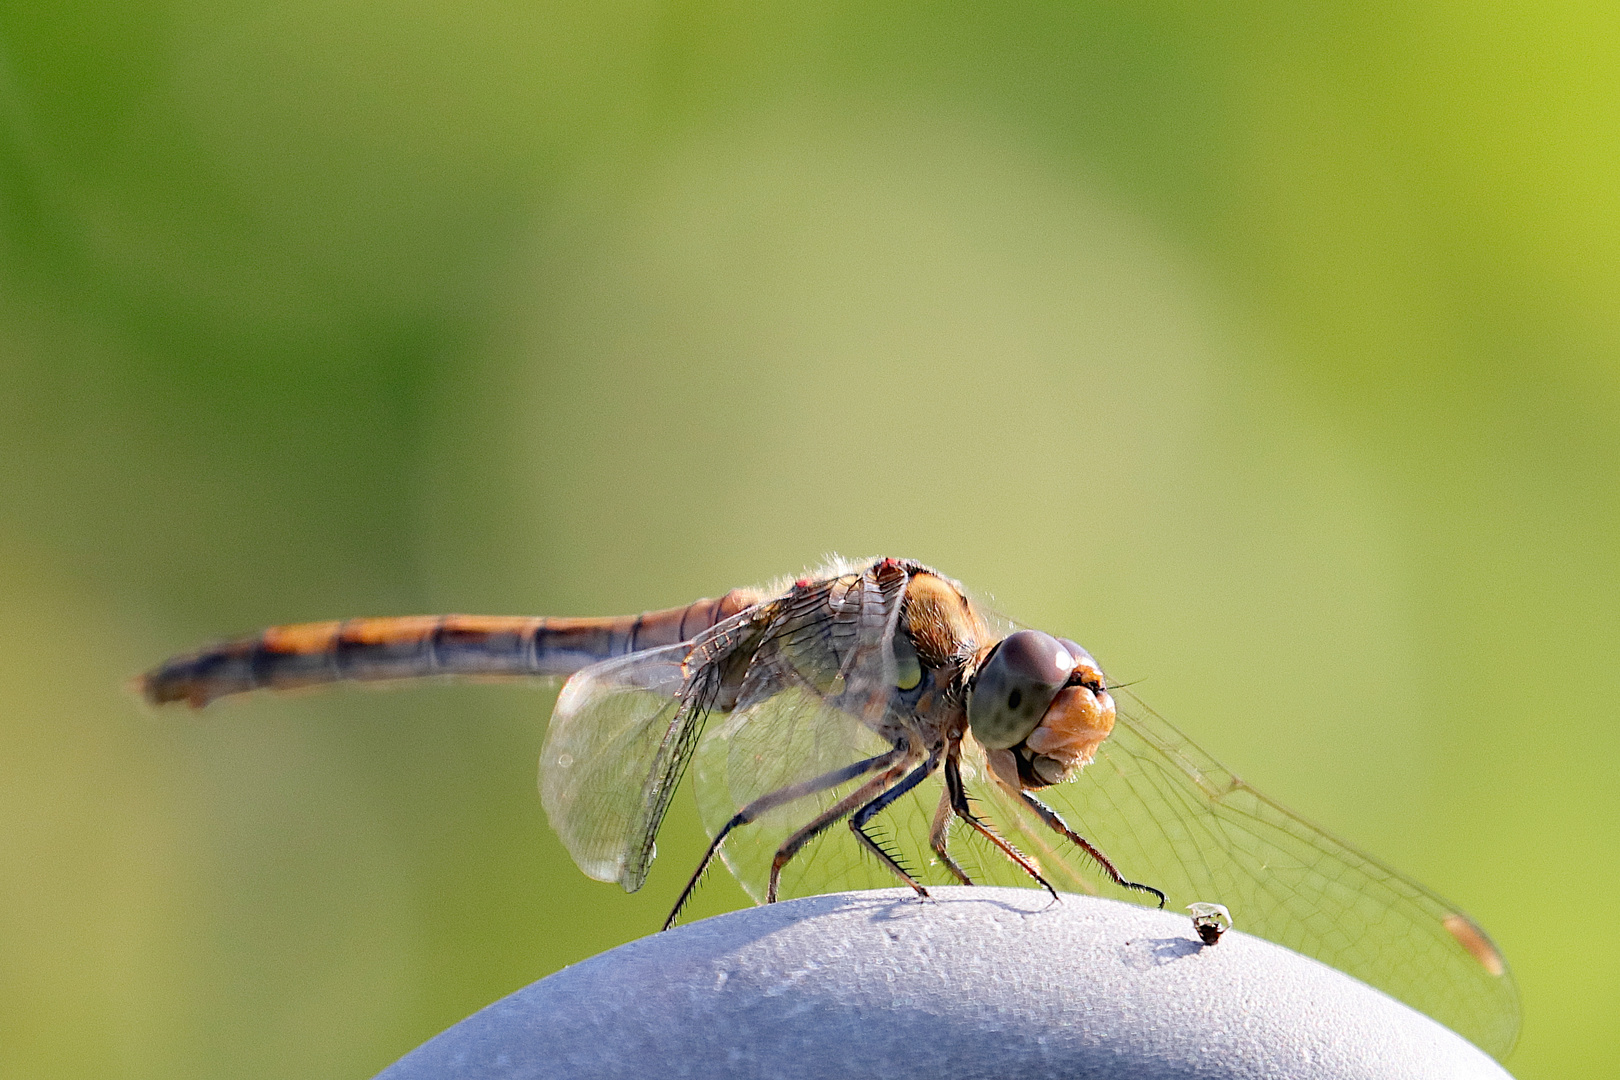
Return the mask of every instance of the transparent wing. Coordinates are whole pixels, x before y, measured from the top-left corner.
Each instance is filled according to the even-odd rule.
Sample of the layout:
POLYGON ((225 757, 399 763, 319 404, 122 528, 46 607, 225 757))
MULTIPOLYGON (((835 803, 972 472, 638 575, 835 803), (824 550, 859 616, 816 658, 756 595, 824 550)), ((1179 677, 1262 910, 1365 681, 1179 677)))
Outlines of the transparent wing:
MULTIPOLYGON (((696 758, 697 797, 706 828, 714 836, 740 810, 764 796, 817 779, 908 744, 889 709, 897 676, 893 642, 907 575, 901 568, 880 562, 858 573, 798 585, 776 605, 772 618, 759 639, 730 717, 707 732, 696 758)), ((723 861, 756 900, 764 900, 773 856, 784 841, 876 775, 876 771, 824 786, 731 833, 720 851, 723 861)), ((788 865, 780 895, 786 897, 843 889, 893 886, 896 880, 852 842, 847 845, 824 836, 788 865)), ((848 839, 848 830, 836 826, 828 831, 848 839)))
POLYGON ((547 816, 581 870, 594 879, 618 882, 629 892, 642 885, 653 855, 653 839, 701 729, 708 707, 706 680, 689 680, 685 666, 694 646, 684 643, 596 663, 575 673, 563 686, 551 719, 541 759, 539 785, 547 816))
POLYGON ((762 703, 784 688, 809 690, 868 726, 876 728, 884 722, 893 690, 896 669, 893 641, 907 578, 906 571, 884 560, 860 572, 813 582, 803 582, 774 604, 755 651, 737 703, 738 710, 762 703))
POLYGON ((717 705, 755 716, 755 709, 790 687, 869 725, 882 723, 894 679, 893 635, 908 574, 900 565, 886 559, 856 572, 818 581, 802 581, 786 594, 759 604, 717 624, 688 642, 605 661, 573 674, 558 697, 542 756, 539 785, 548 817, 578 865, 591 878, 618 882, 630 892, 641 887, 654 854, 654 837, 701 734, 710 709, 717 705))
MULTIPOLYGON (((1349 973, 1436 1018, 1499 1058, 1512 1049, 1519 1026, 1519 995, 1505 963, 1488 938, 1459 908, 1356 848, 1324 832, 1245 784, 1128 692, 1118 692, 1119 722, 1094 761, 1072 781, 1034 793, 1106 854, 1125 877, 1163 890, 1173 911, 1195 902, 1223 903, 1230 911, 1236 928, 1277 942, 1349 973)), ((988 782, 981 758, 970 790, 1004 835, 1036 859, 1056 887, 1151 903, 1151 897, 1113 886, 1086 857, 1053 833, 1004 790, 988 782)))

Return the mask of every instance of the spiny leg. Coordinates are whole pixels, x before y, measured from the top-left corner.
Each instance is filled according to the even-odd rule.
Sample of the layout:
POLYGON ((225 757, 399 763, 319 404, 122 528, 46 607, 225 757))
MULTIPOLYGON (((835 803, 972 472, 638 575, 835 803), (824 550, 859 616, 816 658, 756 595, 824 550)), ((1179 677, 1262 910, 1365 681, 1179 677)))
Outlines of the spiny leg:
POLYGON ((951 801, 951 806, 957 816, 988 840, 1051 894, 1056 900, 1057 892, 1041 873, 1036 865, 973 813, 961 776, 956 743, 947 758, 945 765, 945 783, 946 795, 951 801))
MULTIPOLYGON (((778 849, 773 859, 767 894, 767 904, 776 902, 781 874, 785 866, 808 842, 827 828, 876 796, 902 776, 910 766, 911 761, 902 761, 847 795, 789 837, 778 849)), ((897 748, 896 753, 905 753, 903 749, 897 748)))
POLYGON ((912 790, 940 767, 941 754, 936 750, 928 759, 899 782, 856 811, 850 822, 850 827, 860 841, 885 865, 921 897, 928 898, 927 891, 897 860, 894 856, 865 831, 865 827, 875 815, 912 790))
MULTIPOLYGON (((676 902, 663 928, 667 930, 674 926, 679 914, 726 837, 734 828, 750 823, 766 812, 792 801, 838 785, 875 770, 885 768, 905 752, 899 748, 884 753, 808 780, 767 793, 747 805, 730 819, 718 832, 676 902)), ((771 895, 774 900, 774 870, 771 895)))
POLYGON ((1157 888, 1125 879, 1106 856, 1096 847, 1073 830, 1056 812, 1026 791, 1019 791, 1018 795, 1046 824, 1080 848, 1098 864, 1115 884, 1121 887, 1150 893, 1158 898, 1158 907, 1162 909, 1166 903, 1166 895, 1157 888))
POLYGON ((949 790, 943 790, 932 822, 929 839, 930 847, 945 866, 962 884, 972 886, 974 883, 949 854, 948 847, 949 826, 954 813, 949 790))

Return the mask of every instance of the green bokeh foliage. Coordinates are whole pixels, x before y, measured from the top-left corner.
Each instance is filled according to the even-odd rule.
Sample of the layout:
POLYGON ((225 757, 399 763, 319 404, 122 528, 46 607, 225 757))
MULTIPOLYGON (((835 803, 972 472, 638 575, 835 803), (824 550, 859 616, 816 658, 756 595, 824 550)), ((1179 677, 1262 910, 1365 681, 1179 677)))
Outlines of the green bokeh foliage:
MULTIPOLYGON (((1511 1066, 1521 1076, 1612 1075, 1620 956, 1602 908, 1620 889, 1616 786, 1620 272, 1620 42, 1605 11, 1572 4, 752 4, 25 2, 0 6, 0 847, 0 1074, 8 1076, 363 1076, 499 994, 655 927, 703 842, 690 801, 679 799, 647 889, 632 897, 578 875, 544 823, 532 779, 550 696, 515 687, 468 687, 252 700, 197 716, 143 713, 120 684, 169 651, 274 621, 432 610, 607 614, 664 606, 799 569, 827 550, 919 556, 993 594, 1010 614, 1076 638, 1248 779, 1460 900, 1498 937, 1525 989, 1526 1029, 1511 1066)), ((716 875, 698 914, 741 904, 736 886, 716 875)))

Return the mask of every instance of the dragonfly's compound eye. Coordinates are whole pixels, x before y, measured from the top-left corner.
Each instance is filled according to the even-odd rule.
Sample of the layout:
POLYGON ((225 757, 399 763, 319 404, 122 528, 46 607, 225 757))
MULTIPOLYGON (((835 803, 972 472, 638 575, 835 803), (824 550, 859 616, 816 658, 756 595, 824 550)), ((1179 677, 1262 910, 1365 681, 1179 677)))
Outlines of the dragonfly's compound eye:
POLYGON ((968 699, 968 721, 975 739, 988 749, 1006 749, 1021 743, 1039 724, 1047 709, 1075 669, 1075 658, 1055 637, 1038 631, 1026 630, 1011 634, 1001 642, 976 674, 968 699))

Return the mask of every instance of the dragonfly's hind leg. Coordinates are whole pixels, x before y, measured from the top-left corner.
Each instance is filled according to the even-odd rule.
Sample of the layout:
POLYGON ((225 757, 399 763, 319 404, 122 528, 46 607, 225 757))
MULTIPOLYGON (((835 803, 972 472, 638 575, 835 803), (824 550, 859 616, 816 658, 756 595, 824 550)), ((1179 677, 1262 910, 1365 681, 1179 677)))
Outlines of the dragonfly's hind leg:
POLYGON ((1109 859, 1096 847, 1073 830, 1056 812, 1026 791, 1019 791, 1018 795, 1036 814, 1044 823, 1080 848, 1098 864, 1112 881, 1120 887, 1140 891, 1154 895, 1158 900, 1158 907, 1162 909, 1166 903, 1166 896, 1161 890, 1145 884, 1125 879, 1109 859))
POLYGON ((860 842, 897 876, 914 890, 923 899, 929 895, 923 885, 899 863, 898 859, 866 832, 865 827, 875 815, 912 790, 940 767, 941 754, 935 750, 925 762, 910 772, 903 780, 886 790, 860 808, 850 820, 850 827, 860 842))
MULTIPOLYGON (((904 774, 911 762, 901 761, 846 796, 790 836, 778 849, 773 859, 767 891, 767 904, 776 902, 781 874, 787 863, 812 839, 829 827, 880 794, 904 774)), ((907 751, 898 747, 891 755, 904 756, 907 751)))
POLYGON ((956 816, 982 835, 1044 888, 1056 899, 1056 890, 1046 879, 1035 864, 973 813, 961 776, 956 743, 947 758, 945 765, 945 793, 956 816))
MULTIPOLYGON (((717 833, 675 904, 663 928, 670 929, 725 839, 733 829, 750 823, 776 807, 836 786, 878 769, 884 769, 905 755, 905 749, 897 748, 820 776, 764 794, 736 813, 717 833)), ((774 902, 779 867, 773 866, 768 902, 774 902)), ((885 778, 879 777, 858 789, 857 794, 865 792, 885 778)), ((904 769, 903 765, 892 771, 896 776, 904 769)))

